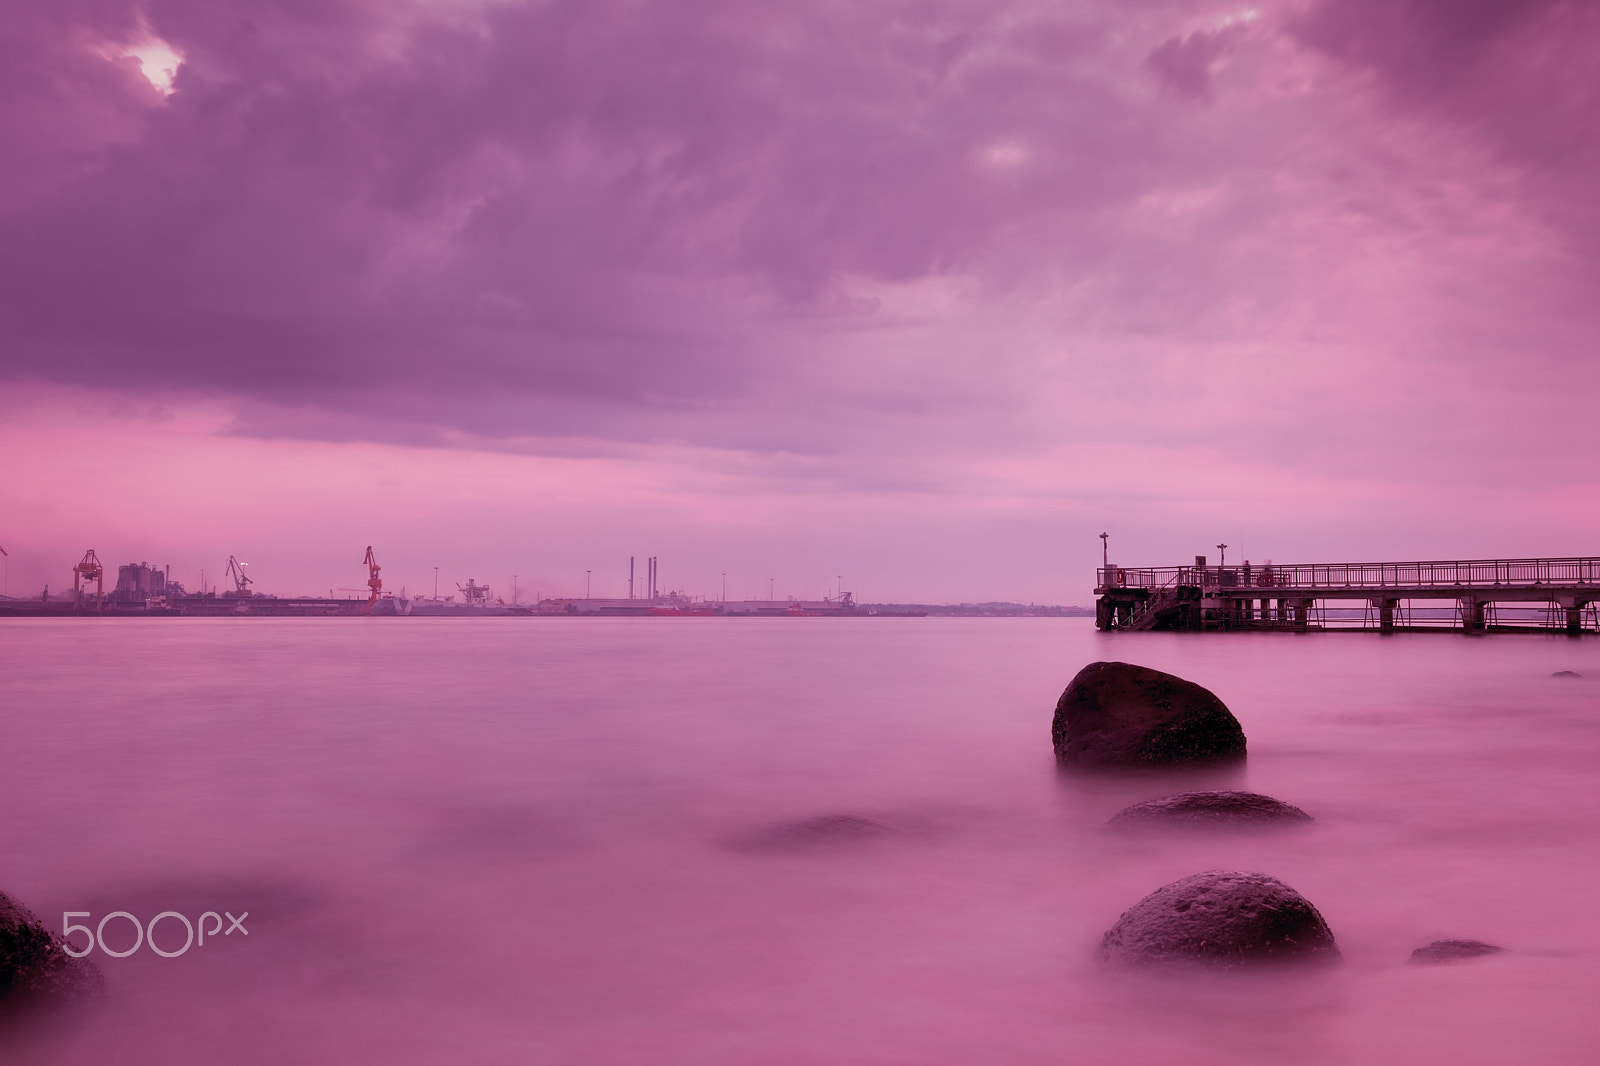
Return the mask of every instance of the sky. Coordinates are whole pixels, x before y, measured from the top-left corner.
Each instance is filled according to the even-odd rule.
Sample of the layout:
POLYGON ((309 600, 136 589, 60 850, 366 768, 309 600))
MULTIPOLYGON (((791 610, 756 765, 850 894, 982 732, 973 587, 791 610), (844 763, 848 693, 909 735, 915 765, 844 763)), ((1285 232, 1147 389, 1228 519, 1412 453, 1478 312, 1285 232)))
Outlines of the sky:
POLYGON ((245 559, 258 590, 288 595, 365 586, 364 548, 374 545, 387 587, 429 592, 474 578, 504 596, 625 595, 629 557, 659 556, 663 585, 699 595, 819 597, 843 588, 865 601, 1089 603, 1105 531, 1114 563, 1173 566, 1200 554, 1290 562, 1599 555, 1595 419, 1600 331, 1600 5, 1549 0, 1304 0, 1229 4, 1156 0, 532 0, 59 0, 9 6, 0 27, 0 546, 10 595, 67 587, 79 557, 166 565, 191 588, 245 559))

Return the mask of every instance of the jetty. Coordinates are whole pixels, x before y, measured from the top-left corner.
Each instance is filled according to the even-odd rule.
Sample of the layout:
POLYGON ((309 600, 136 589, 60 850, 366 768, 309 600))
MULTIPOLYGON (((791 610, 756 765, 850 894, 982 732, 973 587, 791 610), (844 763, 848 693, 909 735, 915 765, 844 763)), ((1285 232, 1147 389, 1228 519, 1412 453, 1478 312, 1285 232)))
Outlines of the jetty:
POLYGON ((1451 629, 1468 632, 1563 631, 1572 635, 1600 631, 1600 558, 1553 558, 1354 563, 1208 565, 1206 556, 1196 556, 1193 565, 1128 569, 1106 563, 1097 575, 1096 625, 1100 630, 1354 630, 1451 629))

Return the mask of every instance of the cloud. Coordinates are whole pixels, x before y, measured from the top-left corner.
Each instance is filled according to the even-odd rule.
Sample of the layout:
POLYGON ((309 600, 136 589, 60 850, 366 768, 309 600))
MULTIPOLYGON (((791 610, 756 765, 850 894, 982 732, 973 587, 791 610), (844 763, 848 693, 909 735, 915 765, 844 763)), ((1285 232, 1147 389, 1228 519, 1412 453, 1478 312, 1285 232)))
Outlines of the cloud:
POLYGON ((1573 6, 1565 0, 1321 0, 1294 26, 1301 39, 1340 58, 1373 66, 1410 91, 1427 92, 1463 84, 1481 72, 1497 48, 1553 14, 1573 6))
POLYGON ((1216 31, 1196 30, 1185 36, 1173 35, 1149 52, 1144 65, 1156 75, 1163 91, 1179 97, 1207 101, 1211 100, 1212 88, 1211 79, 1213 68, 1226 52, 1237 34, 1237 29, 1232 27, 1216 31))
POLYGON ((655 4, 600 0, 448 5, 357 1, 124 4, 34 5, 6 27, 0 71, 0 182, 0 372, 9 382, 92 383, 134 398, 210 397, 228 404, 233 434, 559 452, 577 439, 835 458, 866 485, 952 467, 952 455, 1012 455, 1124 434, 1248 457, 1268 435, 1284 463, 1430 466, 1440 440, 1492 463, 1492 445, 1467 428, 1495 392, 1566 413, 1595 378, 1585 359, 1598 324, 1585 303, 1600 251, 1592 198, 1595 19, 1575 4, 1401 3, 1264 4, 1259 18, 1192 2, 1080 5, 1070 17, 1029 3, 655 4), (153 39, 183 58, 166 95, 125 55, 153 39), (1309 434, 1285 406, 1314 398, 1337 407, 1309 434), (1509 360, 1542 368, 1504 382, 1509 360))
MULTIPOLYGON (((84 114, 106 108, 144 120, 133 143, 34 144, 50 197, 7 215, 4 293, 10 321, 37 354, 13 371, 56 360, 62 372, 118 373, 127 367, 206 385, 344 387, 375 373, 422 376, 453 347, 469 380, 476 368, 512 384, 619 391, 651 368, 636 348, 665 342, 700 351, 735 344, 739 318, 834 300, 833 279, 849 274, 894 283, 967 270, 992 254, 1010 219, 1032 217, 1067 236, 1084 215, 1123 198, 1149 162, 1122 149, 1111 123, 1135 107, 1069 53, 1073 30, 956 7, 930 20, 899 9, 790 8, 703 4, 677 12, 653 5, 563 3, 493 7, 443 20, 425 10, 335 3, 306 18, 298 7, 266 4, 212 11, 179 6, 151 10, 152 26, 188 58, 166 103, 152 108, 146 87, 106 70, 60 106, 84 114), (1023 182, 1000 188, 972 157, 1000 125, 1025 128, 1037 146, 1023 182)), ((91 8, 82 26, 34 23, 34 40, 124 34, 91 8)), ((695 388, 730 366, 679 354, 675 378, 695 388)))

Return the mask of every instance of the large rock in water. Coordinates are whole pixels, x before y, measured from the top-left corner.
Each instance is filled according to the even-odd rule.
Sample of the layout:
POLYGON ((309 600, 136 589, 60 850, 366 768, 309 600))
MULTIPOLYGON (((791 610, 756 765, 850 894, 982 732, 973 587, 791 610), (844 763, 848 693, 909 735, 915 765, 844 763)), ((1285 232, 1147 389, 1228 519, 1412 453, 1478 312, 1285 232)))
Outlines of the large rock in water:
POLYGON ((1232 790, 1212 790, 1180 793, 1132 805, 1113 815, 1106 827, 1116 830, 1136 830, 1166 828, 1264 828, 1303 825, 1314 820, 1300 808, 1267 796, 1251 792, 1232 790))
POLYGON ((0 892, 0 1019, 8 1019, 29 1011, 69 1007, 98 997, 103 991, 103 979, 97 967, 86 959, 74 958, 65 952, 60 936, 46 928, 28 909, 0 892))
POLYGON ((1057 704, 1051 733, 1058 762, 1068 767, 1108 769, 1161 768, 1242 760, 1246 754, 1246 740, 1241 726, 1221 700, 1201 686, 1166 673, 1121 662, 1095 662, 1083 668, 1069 684, 1057 704))
POLYGON ((1114 927, 1104 935, 1100 951, 1102 961, 1116 966, 1233 968, 1266 964, 1332 962, 1340 957, 1334 938, 1319 912, 1292 888, 1269 876, 1255 873, 1212 871, 1190 876, 1156 890, 1123 914, 1114 927))

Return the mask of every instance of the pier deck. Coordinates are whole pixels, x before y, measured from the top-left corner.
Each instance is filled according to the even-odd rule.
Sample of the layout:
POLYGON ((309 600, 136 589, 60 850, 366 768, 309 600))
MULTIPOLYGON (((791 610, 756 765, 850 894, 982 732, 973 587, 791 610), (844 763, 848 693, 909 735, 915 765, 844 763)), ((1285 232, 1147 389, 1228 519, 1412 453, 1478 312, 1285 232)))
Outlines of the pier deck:
POLYGON ((1600 630, 1600 558, 1567 558, 1313 564, 1209 566, 1202 556, 1191 566, 1144 568, 1102 567, 1098 575, 1096 624, 1101 630, 1362 629, 1450 628, 1474 632, 1553 629, 1575 635, 1600 630))

